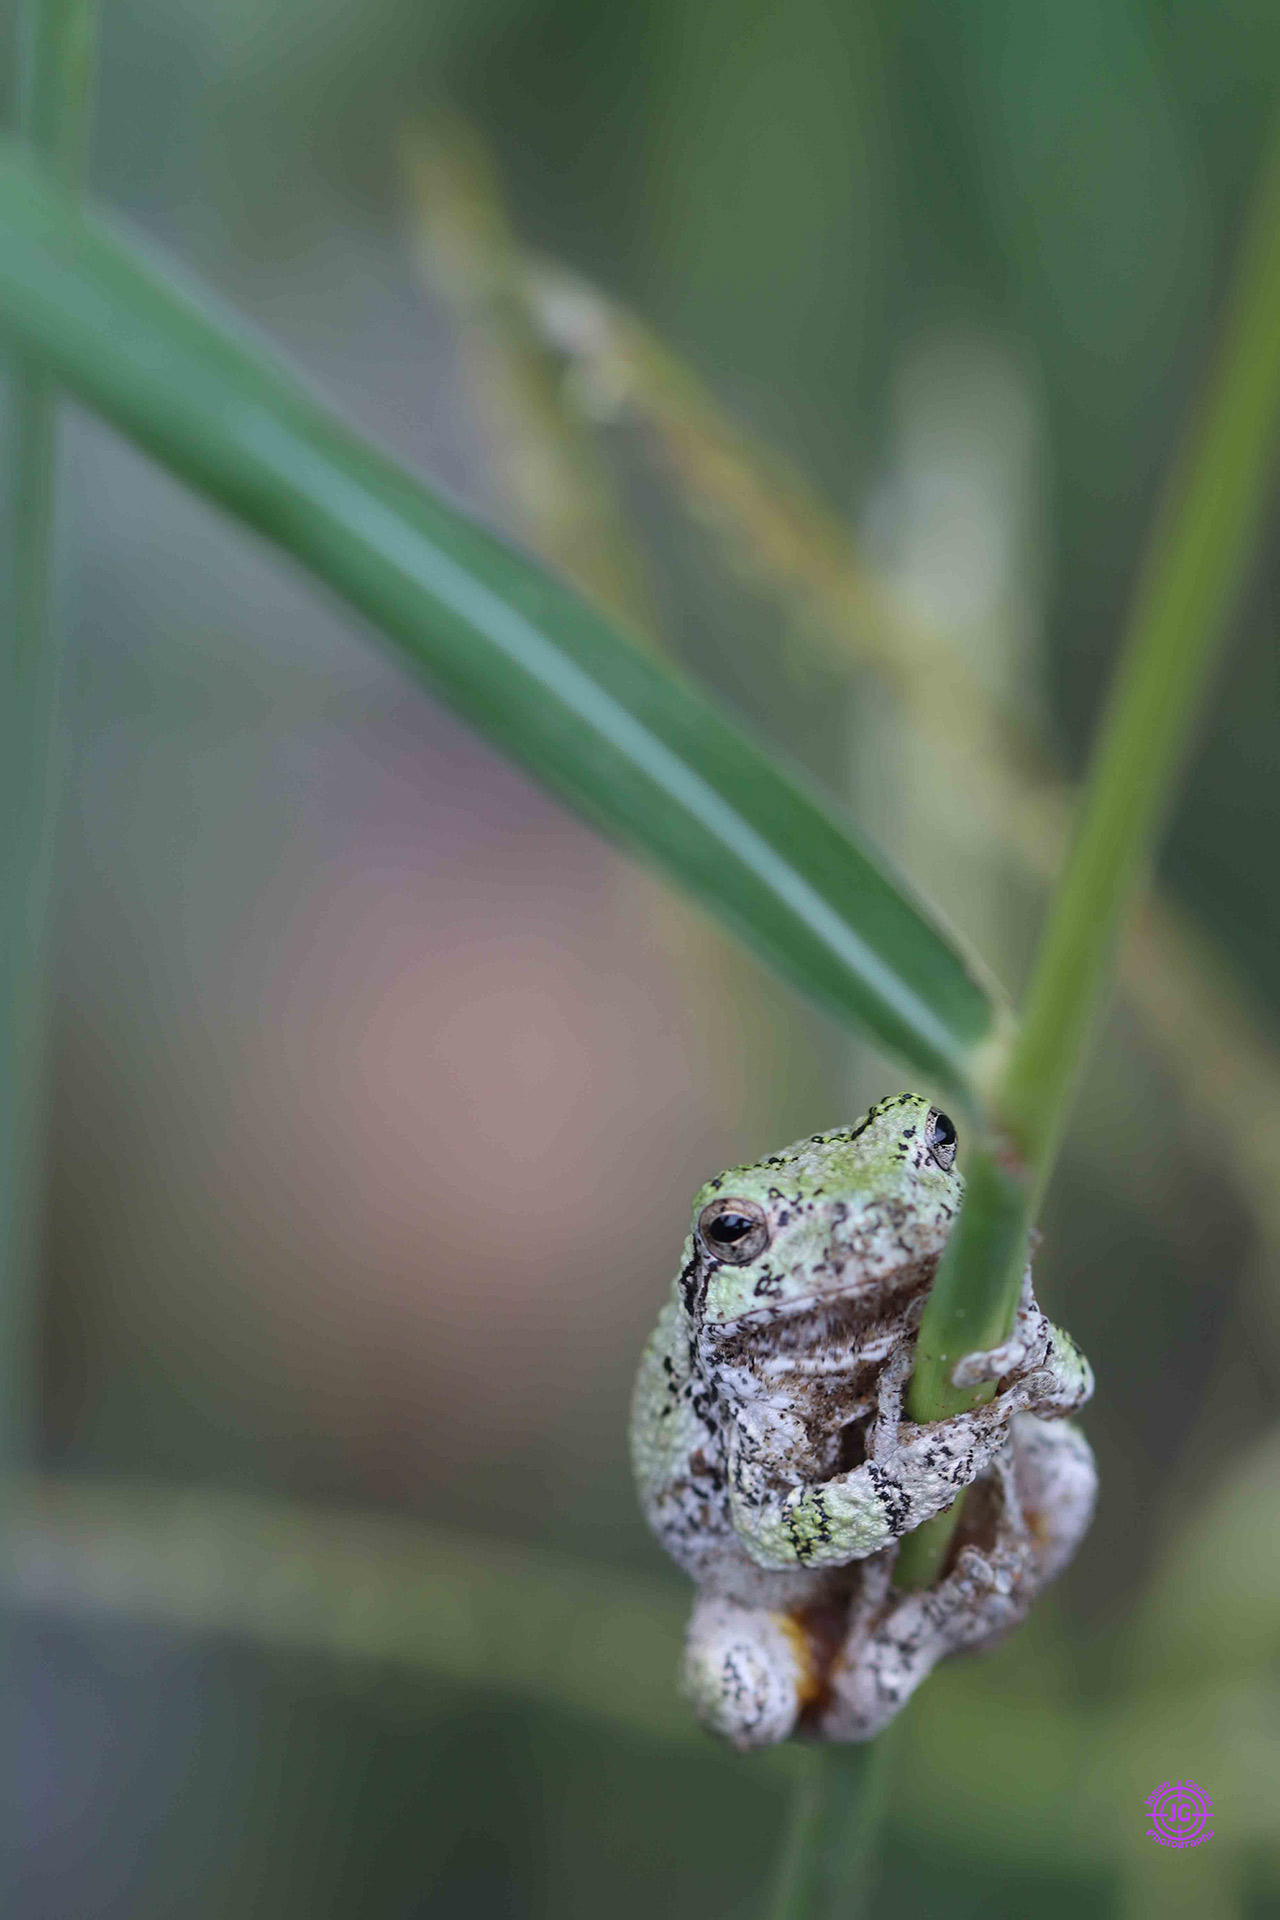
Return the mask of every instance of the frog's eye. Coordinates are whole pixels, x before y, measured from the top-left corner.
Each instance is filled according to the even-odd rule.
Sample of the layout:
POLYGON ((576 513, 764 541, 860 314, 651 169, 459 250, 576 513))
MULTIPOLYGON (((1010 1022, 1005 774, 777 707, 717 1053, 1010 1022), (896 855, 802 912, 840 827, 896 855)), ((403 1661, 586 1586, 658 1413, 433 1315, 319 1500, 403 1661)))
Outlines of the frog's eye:
POLYGON ((935 1163, 944 1170, 951 1170, 955 1159, 957 1142, 956 1128, 947 1115, 936 1109, 931 1109, 927 1118, 925 1128, 925 1144, 935 1163))
POLYGON ((697 1226, 699 1236, 714 1259, 729 1264, 747 1264, 755 1259, 769 1243, 769 1229, 764 1210, 755 1202, 748 1199, 721 1197, 709 1203, 700 1213, 697 1226))

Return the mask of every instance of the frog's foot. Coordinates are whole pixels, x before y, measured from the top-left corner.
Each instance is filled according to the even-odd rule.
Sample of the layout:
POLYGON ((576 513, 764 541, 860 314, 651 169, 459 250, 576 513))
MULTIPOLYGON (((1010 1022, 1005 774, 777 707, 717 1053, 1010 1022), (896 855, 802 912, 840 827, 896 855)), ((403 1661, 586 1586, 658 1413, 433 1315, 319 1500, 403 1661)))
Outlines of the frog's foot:
POLYGON ((1015 1375, 1020 1375, 1043 1366, 1048 1355, 1051 1331, 1050 1324, 1035 1302, 1032 1286, 1031 1269, 1029 1263, 1024 1272, 1020 1299, 1013 1329, 1008 1339, 995 1348, 965 1355, 952 1370, 952 1382, 957 1388, 964 1389, 1015 1375))
POLYGON ((977 1647, 997 1639, 1023 1619, 1043 1579, 1036 1557, 1036 1545, 1022 1499, 1017 1464, 1019 1427, 1016 1423, 1011 1443, 998 1458, 989 1479, 969 1497, 987 1496, 989 1517, 981 1541, 961 1546, 953 1568, 932 1595, 939 1624, 945 1626, 948 1652, 977 1647))
POLYGON ((1029 1266, 1025 1272, 1017 1316, 1009 1339, 996 1348, 966 1355, 954 1367, 951 1380, 959 1388, 970 1388, 989 1381, 1009 1381, 1007 1394, 1016 1395, 1016 1406, 1046 1418, 1057 1418, 1077 1410, 1092 1395, 1094 1382, 1091 1367, 1068 1334, 1048 1321, 1034 1300, 1029 1266))
POLYGON ((810 1681, 803 1634, 785 1614, 746 1606, 725 1598, 699 1597, 688 1627, 683 1667, 683 1689, 701 1723, 744 1752, 779 1742, 792 1733, 810 1681))
POLYGON ((1092 1396, 1094 1383, 1092 1368, 1069 1335, 1059 1328, 1050 1324, 1048 1346, 1043 1361, 1031 1371, 1022 1375, 1011 1391, 1019 1395, 1019 1407, 1044 1419, 1057 1419, 1074 1412, 1092 1396))
MULTIPOLYGON (((902 1404, 914 1360, 914 1348, 902 1348, 884 1365, 876 1385, 876 1412, 868 1437, 867 1453, 879 1488, 897 1491, 902 1524, 893 1526, 894 1535, 907 1532, 949 1503, 948 1495, 990 1471, 1007 1442, 1009 1426, 1014 1416, 1031 1405, 1038 1409, 1044 1390, 1045 1367, 1037 1364, 1016 1376, 981 1406, 936 1422, 919 1424, 903 1419, 902 1404)), ((1027 1357, 1034 1363, 1046 1359, 1036 1344, 1031 1346, 1027 1357)))

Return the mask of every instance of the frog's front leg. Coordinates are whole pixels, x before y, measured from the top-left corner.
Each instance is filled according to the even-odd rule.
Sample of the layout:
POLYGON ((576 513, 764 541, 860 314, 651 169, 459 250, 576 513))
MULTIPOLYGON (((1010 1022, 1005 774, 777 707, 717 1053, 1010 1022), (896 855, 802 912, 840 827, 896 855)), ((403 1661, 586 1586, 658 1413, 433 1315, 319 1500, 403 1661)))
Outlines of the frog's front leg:
POLYGON ((884 1440, 881 1457, 827 1480, 784 1487, 760 1487, 757 1474, 743 1470, 732 1443, 729 1450, 731 1523, 743 1549, 756 1564, 767 1569, 839 1567, 877 1552, 952 1503, 958 1491, 988 1468, 1005 1439, 1009 1417, 1026 1401, 1016 1387, 976 1412, 911 1430, 909 1438, 884 1440))
POLYGON ((744 1752, 775 1743, 790 1736, 810 1686, 804 1635, 788 1615, 705 1594, 697 1599, 687 1630, 682 1687, 702 1724, 744 1752))
POLYGON ((1073 1342, 1046 1321, 1044 1341, 1027 1348, 1036 1363, 983 1406, 925 1426, 901 1421, 901 1398, 912 1360, 908 1349, 901 1349, 882 1370, 867 1462, 827 1480, 785 1487, 769 1483, 760 1463, 737 1436, 729 1445, 730 1510, 733 1527, 746 1553, 765 1568, 840 1566, 875 1553, 950 1506, 960 1490, 991 1469, 1005 1444, 1012 1416, 1025 1410, 1050 1418, 1075 1410, 1092 1391, 1092 1372, 1073 1342))

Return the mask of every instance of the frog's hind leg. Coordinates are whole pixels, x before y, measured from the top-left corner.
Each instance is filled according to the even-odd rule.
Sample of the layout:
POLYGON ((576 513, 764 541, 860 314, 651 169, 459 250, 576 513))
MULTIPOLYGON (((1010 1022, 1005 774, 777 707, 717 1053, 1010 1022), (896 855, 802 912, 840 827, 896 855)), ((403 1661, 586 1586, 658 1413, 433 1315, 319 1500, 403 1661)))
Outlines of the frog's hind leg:
POLYGON ((1027 1518, 1031 1537, 1036 1590, 1055 1579, 1068 1563, 1092 1521, 1097 1495, 1097 1471, 1092 1450, 1082 1431, 1069 1421, 1044 1421, 1031 1414, 1019 1413, 1012 1422, 1014 1467, 1019 1500, 1027 1518))
POLYGON ((926 1591, 902 1593, 891 1586, 894 1550, 864 1562, 863 1586, 850 1611, 849 1630, 842 1649, 828 1673, 818 1729, 825 1738, 839 1743, 867 1741, 883 1730, 943 1656, 996 1639, 1024 1617, 1036 1585, 1031 1576, 1034 1547, 1021 1507, 1011 1447, 997 1461, 986 1487, 995 1511, 993 1540, 986 1547, 966 1546, 959 1551, 954 1568, 939 1585, 926 1591))
POLYGON ((788 1738, 813 1687, 805 1633, 788 1614, 707 1595, 696 1601, 688 1627, 682 1675, 684 1691, 702 1724, 745 1752, 788 1738))
POLYGON ((1062 1571, 1090 1523, 1096 1492, 1096 1471, 1088 1442, 1074 1425, 1021 1412, 1012 1421, 1010 1442, 975 1491, 987 1508, 974 1537, 958 1551, 953 1569, 934 1589, 903 1594, 891 1586, 892 1551, 865 1562, 862 1589, 852 1605, 845 1643, 828 1673, 818 1731, 837 1743, 863 1741, 881 1731, 943 1656, 993 1644, 1024 1618, 1038 1592, 1062 1571))

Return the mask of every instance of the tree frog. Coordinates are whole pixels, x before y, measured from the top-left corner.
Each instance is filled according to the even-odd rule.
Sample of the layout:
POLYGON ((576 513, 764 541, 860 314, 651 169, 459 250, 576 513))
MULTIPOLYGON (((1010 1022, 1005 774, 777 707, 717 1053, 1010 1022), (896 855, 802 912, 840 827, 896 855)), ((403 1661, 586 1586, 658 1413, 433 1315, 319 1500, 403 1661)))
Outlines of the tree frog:
POLYGON ((1013 1334, 1000 1348, 962 1359, 952 1375, 958 1386, 994 1382, 993 1397, 972 1411, 923 1426, 901 1416, 922 1307, 963 1194, 954 1124, 924 1097, 904 1092, 879 1101, 856 1126, 813 1135, 757 1163, 718 1175, 699 1190, 681 1267, 641 1361, 631 1416, 631 1448, 641 1505, 660 1542, 697 1585, 682 1670, 685 1690, 703 1724, 746 1751, 798 1734, 839 1742, 866 1740, 881 1730, 943 1655, 991 1641, 1023 1618, 1035 1594, 1064 1568, 1091 1520, 1097 1481, 1091 1448, 1067 1417, 1092 1393, 1090 1365, 1036 1304, 1028 1265, 1013 1334), (947 1507, 971 1486, 945 1577, 929 1591, 903 1592, 892 1583, 900 1537, 947 1507))

